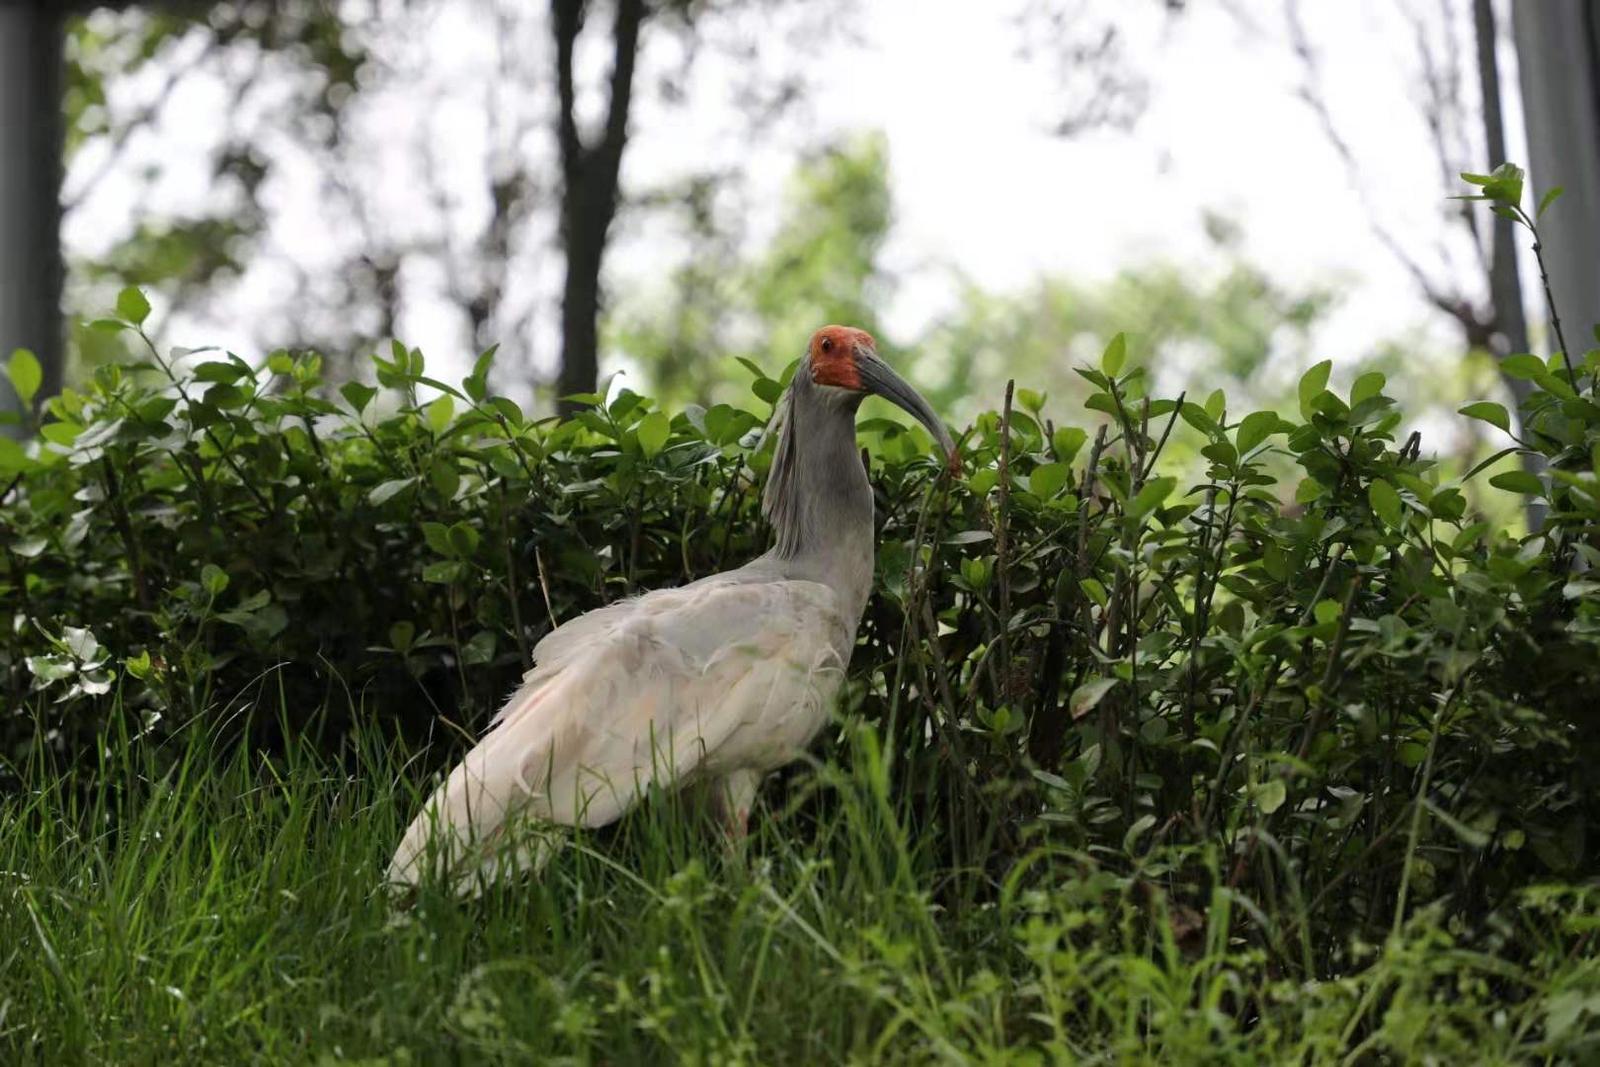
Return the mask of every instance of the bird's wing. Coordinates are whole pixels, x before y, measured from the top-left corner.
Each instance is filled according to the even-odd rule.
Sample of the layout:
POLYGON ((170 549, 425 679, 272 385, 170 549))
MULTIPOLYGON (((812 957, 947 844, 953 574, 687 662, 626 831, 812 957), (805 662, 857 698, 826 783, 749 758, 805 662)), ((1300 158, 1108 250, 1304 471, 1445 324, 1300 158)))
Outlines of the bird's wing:
POLYGON ((761 756, 764 744, 798 749, 825 717, 824 703, 843 675, 841 655, 850 631, 832 591, 819 583, 800 581, 752 582, 720 577, 612 605, 571 621, 546 637, 535 650, 539 661, 501 711, 493 727, 438 789, 408 830, 389 872, 394 881, 415 882, 420 858, 432 838, 439 861, 456 870, 490 868, 507 819, 517 814, 556 824, 598 826, 613 821, 653 784, 678 784, 704 766, 733 758, 730 747, 761 756))

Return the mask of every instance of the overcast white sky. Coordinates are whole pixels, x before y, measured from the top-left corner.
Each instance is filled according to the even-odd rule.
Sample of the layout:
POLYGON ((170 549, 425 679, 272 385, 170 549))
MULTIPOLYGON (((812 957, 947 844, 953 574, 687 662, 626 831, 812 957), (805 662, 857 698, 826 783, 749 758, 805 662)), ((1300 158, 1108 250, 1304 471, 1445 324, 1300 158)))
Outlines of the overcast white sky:
MULTIPOLYGON (((798 151, 847 131, 882 130, 888 138, 897 221, 887 261, 902 282, 885 321, 904 340, 952 307, 951 267, 991 290, 1016 289, 1045 272, 1100 278, 1129 263, 1164 255, 1206 270, 1215 255, 1200 226, 1203 210, 1222 210, 1242 223, 1247 257, 1289 281, 1341 278, 1351 290, 1323 340, 1328 354, 1353 359, 1376 342, 1420 325, 1451 336, 1365 223, 1369 203, 1378 204, 1387 225, 1431 261, 1446 195, 1416 106, 1416 49, 1397 0, 1304 3, 1307 28, 1321 50, 1329 102, 1362 164, 1363 199, 1296 91, 1301 73, 1283 36, 1280 0, 1234 0, 1260 30, 1252 33, 1215 1, 1194 0, 1181 18, 1168 20, 1155 0, 1088 3, 1089 10, 1116 11, 1132 68, 1148 75, 1149 107, 1130 132, 1096 131, 1063 140, 1047 132, 1062 90, 1050 62, 1020 56, 1022 0, 878 0, 854 6, 853 30, 815 57, 826 69, 794 120, 752 149, 735 134, 725 91, 730 73, 706 58, 695 73, 695 107, 666 109, 644 102, 623 175, 629 188, 653 186, 710 161, 736 166, 748 176, 753 240, 770 229, 798 151)), ((139 203, 126 183, 104 182, 66 229, 70 249, 92 257, 146 210, 178 210, 202 191, 204 174, 179 170, 139 203)), ((406 45, 426 62, 433 88, 483 80, 488 29, 464 0, 406 45)), ((277 217, 271 244, 284 255, 310 264, 333 253, 315 182, 290 168, 267 199, 277 217)), ((173 323, 169 338, 251 347, 240 321, 283 313, 288 280, 265 269, 218 306, 215 319, 173 323)), ((130 168, 154 152, 171 159, 200 153, 225 98, 201 79, 175 97, 157 132, 128 156, 130 168)), ((392 154, 374 162, 383 179, 368 187, 402 220, 412 187, 398 133, 416 118, 402 93, 373 109, 371 122, 396 129, 392 154)), ((637 222, 621 227, 609 270, 614 285, 648 278, 673 249, 666 225, 637 222)), ((407 340, 454 368, 465 354, 458 321, 441 303, 413 300, 401 324, 407 340)), ((467 93, 421 134, 481 159, 483 96, 467 93)), ((1514 155, 1521 144, 1513 49, 1501 48, 1514 155)), ((546 256, 524 282, 549 296, 558 277, 546 256)), ((539 333, 553 336, 554 314, 546 314, 539 333)), ((129 107, 138 104, 139 86, 129 86, 129 107)), ((94 166, 87 151, 74 169, 94 166)))

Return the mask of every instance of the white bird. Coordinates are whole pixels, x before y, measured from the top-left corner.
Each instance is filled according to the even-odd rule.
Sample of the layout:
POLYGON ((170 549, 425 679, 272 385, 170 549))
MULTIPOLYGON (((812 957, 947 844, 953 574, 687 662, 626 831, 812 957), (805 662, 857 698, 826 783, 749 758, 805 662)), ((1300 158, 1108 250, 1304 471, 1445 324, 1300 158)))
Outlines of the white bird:
POLYGON ((778 436, 762 506, 776 533, 774 548, 743 567, 599 608, 554 629, 534 648, 535 665, 496 717, 489 730, 431 797, 406 831, 388 871, 390 882, 415 886, 430 864, 467 893, 516 870, 540 867, 552 848, 549 837, 509 840, 506 833, 514 820, 549 826, 602 826, 619 818, 650 789, 709 779, 729 833, 744 834, 751 805, 763 776, 797 757, 823 727, 844 676, 873 577, 873 497, 855 441, 855 411, 869 392, 889 399, 925 424, 955 467, 956 446, 925 400, 877 356, 873 337, 861 330, 830 325, 815 332, 768 431, 778 436))

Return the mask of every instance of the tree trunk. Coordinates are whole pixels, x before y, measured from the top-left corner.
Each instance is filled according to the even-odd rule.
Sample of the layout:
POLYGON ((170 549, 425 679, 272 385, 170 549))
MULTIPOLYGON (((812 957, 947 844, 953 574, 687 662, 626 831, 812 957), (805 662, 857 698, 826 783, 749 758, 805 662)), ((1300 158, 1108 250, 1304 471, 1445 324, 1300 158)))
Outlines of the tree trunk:
MULTIPOLYGON (((563 227, 566 265, 562 304, 562 360, 558 382, 558 396, 564 398, 574 394, 591 393, 598 388, 598 321, 600 309, 600 290, 599 279, 606 236, 605 229, 595 230, 590 217, 575 211, 576 217, 563 227)), ((566 412, 583 405, 561 401, 561 411, 566 412)))
MULTIPOLYGON (((613 54, 608 108, 604 126, 594 144, 586 144, 576 124, 573 55, 587 10, 586 0, 552 0, 552 24, 557 54, 558 117, 557 137, 562 166, 561 233, 566 259, 566 273, 563 286, 561 367, 558 377, 558 397, 595 391, 598 383, 598 320, 601 299, 600 274, 610 227, 617 206, 620 165, 625 146, 639 31, 648 11, 644 0, 618 0, 612 31, 613 54)), ((563 412, 580 405, 561 403, 563 412)))
MULTIPOLYGON (((1543 251, 1554 298, 1575 365, 1590 346, 1592 325, 1600 322, 1600 9, 1590 0, 1518 0, 1512 9, 1529 146, 1529 168, 1533 181, 1535 206, 1546 190, 1559 184, 1565 191, 1541 224, 1543 251)), ((1553 336, 1547 347, 1557 347, 1553 336)))
MULTIPOLYGON (((1508 218, 1491 214, 1489 280, 1493 322, 1489 351, 1495 359, 1530 351, 1526 311, 1517 258, 1515 224, 1508 218)), ((1504 133, 1502 88, 1498 62, 1499 37, 1492 0, 1473 0, 1477 63, 1487 158, 1481 169, 1486 173, 1509 160, 1504 133)), ((1502 374, 1500 379, 1513 399, 1519 426, 1521 405, 1532 390, 1532 382, 1502 374)), ((1548 510, 1543 503, 1529 500, 1524 509, 1530 532, 1542 528, 1548 510)), ((1521 455, 1522 468, 1536 475, 1544 468, 1543 458, 1533 453, 1521 455)))
MULTIPOLYGON (((31 348, 45 372, 39 396, 50 396, 61 387, 64 330, 60 311, 63 271, 59 240, 62 155, 63 16, 53 0, 25 0, 0 4, 0 360, 7 359, 14 348, 31 348)), ((0 409, 17 410, 16 397, 0 375, 0 409)))
MULTIPOLYGON (((1526 314, 1516 255, 1516 240, 1513 221, 1494 214, 1491 244, 1490 285, 1497 332, 1501 341, 1496 356, 1529 351, 1526 314)), ((1492 0, 1474 0, 1474 16, 1478 66, 1487 157, 1485 173, 1509 160, 1505 142, 1502 95, 1497 50, 1498 36, 1492 0)))

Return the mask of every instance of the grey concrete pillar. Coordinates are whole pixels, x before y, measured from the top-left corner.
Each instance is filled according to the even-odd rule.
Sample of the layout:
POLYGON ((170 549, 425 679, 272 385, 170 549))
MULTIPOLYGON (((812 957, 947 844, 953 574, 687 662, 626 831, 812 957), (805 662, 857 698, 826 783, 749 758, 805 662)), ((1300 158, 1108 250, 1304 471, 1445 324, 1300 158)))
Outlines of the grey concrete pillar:
MULTIPOLYGON (((60 306, 63 274, 60 240, 62 158, 63 14, 55 0, 0 0, 0 362, 8 358, 15 347, 29 347, 39 358, 45 371, 41 395, 52 394, 60 388, 64 332, 60 306)), ((0 403, 14 411, 15 397, 0 375, 0 403)))
MULTIPOLYGON (((1511 5, 1530 155, 1528 165, 1532 187, 1532 207, 1548 188, 1559 185, 1566 190, 1542 222, 1543 250, 1564 332, 1576 364, 1584 352, 1596 345, 1591 327, 1600 322, 1600 4, 1590 0, 1515 0, 1511 5)), ((1543 288, 1536 289, 1541 320, 1545 318, 1543 288)))

